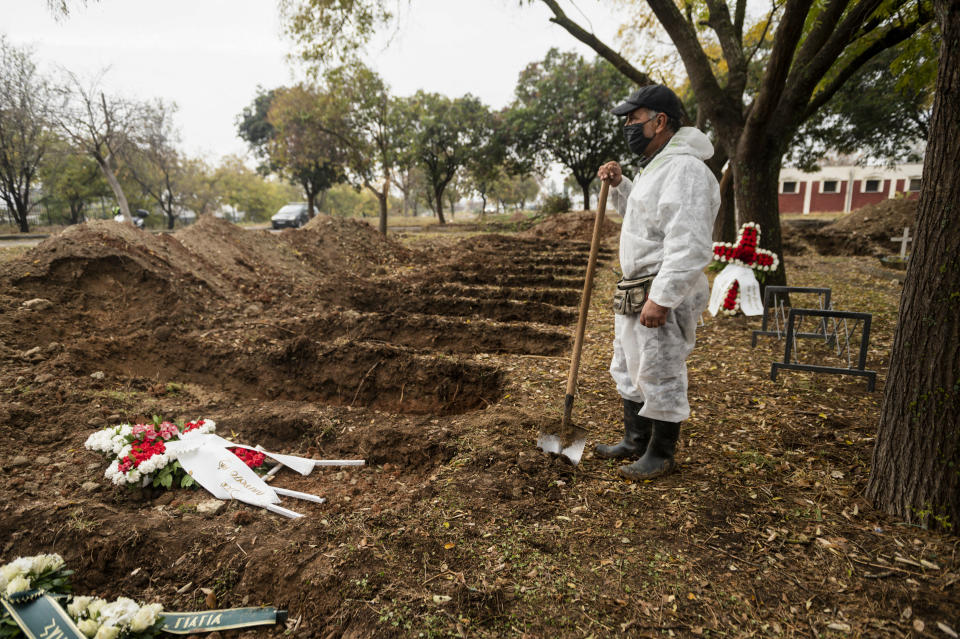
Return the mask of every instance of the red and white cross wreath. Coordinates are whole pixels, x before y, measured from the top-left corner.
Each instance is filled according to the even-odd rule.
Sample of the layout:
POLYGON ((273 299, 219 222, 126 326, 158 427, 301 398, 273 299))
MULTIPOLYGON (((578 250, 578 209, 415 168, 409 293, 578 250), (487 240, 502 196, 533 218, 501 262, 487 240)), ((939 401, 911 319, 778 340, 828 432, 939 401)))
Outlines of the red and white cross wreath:
POLYGON ((758 248, 761 231, 760 226, 753 222, 747 222, 741 226, 736 243, 714 242, 713 247, 714 260, 727 265, 714 281, 709 307, 710 312, 715 316, 721 309, 724 314, 734 315, 741 311, 748 315, 758 315, 763 313, 759 292, 759 286, 754 271, 766 272, 776 270, 780 261, 776 254, 768 250, 758 248))

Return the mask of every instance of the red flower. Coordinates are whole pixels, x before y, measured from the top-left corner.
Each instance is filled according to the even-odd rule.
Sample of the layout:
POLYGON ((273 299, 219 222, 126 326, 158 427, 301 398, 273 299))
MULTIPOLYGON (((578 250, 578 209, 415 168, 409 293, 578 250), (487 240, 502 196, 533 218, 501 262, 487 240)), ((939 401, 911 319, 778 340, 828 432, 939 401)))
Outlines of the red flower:
POLYGON ((235 447, 227 450, 229 450, 243 461, 249 468, 257 468, 263 465, 266 456, 261 452, 249 449, 235 447))

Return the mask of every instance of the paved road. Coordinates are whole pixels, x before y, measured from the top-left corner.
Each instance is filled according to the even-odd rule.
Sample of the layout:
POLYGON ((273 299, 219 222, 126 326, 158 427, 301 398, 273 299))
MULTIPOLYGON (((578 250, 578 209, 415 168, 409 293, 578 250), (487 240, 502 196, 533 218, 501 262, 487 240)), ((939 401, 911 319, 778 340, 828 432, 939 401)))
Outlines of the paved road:
POLYGON ((40 243, 45 238, 12 239, 0 238, 0 249, 25 246, 30 247, 34 246, 40 243))

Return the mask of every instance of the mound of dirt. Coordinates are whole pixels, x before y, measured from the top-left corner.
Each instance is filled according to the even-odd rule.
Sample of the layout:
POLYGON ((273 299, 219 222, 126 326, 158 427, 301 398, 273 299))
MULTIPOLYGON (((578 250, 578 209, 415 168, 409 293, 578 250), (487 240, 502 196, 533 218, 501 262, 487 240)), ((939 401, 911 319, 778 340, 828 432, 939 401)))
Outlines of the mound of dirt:
POLYGON ((0 278, 11 282, 23 295, 50 300, 59 307, 75 307, 80 311, 114 310, 122 315, 123 321, 134 322, 162 310, 167 314, 195 310, 206 300, 228 296, 230 288, 228 283, 207 269, 198 268, 195 255, 172 235, 144 233, 130 226, 109 221, 92 221, 86 224, 73 226, 45 241, 21 257, 6 264, 0 274, 0 278))
MULTIPOLYGON (((522 236, 550 239, 590 241, 592 237, 595 217, 595 211, 579 211, 550 216, 543 221, 520 234, 522 236)), ((616 237, 620 230, 619 225, 605 218, 601 230, 601 240, 616 237)))
POLYGON ((177 232, 174 237, 191 252, 196 267, 229 283, 231 288, 243 297, 266 303, 278 296, 287 296, 312 288, 316 278, 313 270, 299 260, 297 255, 275 234, 264 231, 247 231, 227 221, 210 216, 202 216, 197 223, 177 232))
POLYGON ((869 237, 875 240, 887 241, 889 237, 902 231, 904 227, 916 228, 917 200, 897 199, 887 199, 879 203, 863 207, 849 213, 828 226, 824 230, 850 232, 855 232, 869 237))
POLYGON ((805 231, 804 239, 822 255, 886 255, 894 252, 896 245, 889 240, 903 231, 904 227, 916 228, 917 200, 888 199, 879 203, 863 207, 850 213, 821 229, 805 231))
POLYGON ((298 232, 285 232, 281 234, 281 239, 291 245, 299 255, 313 266, 325 272, 347 270, 360 274, 383 271, 386 267, 411 260, 415 253, 395 240, 385 237, 370 225, 354 219, 318 215, 298 232))

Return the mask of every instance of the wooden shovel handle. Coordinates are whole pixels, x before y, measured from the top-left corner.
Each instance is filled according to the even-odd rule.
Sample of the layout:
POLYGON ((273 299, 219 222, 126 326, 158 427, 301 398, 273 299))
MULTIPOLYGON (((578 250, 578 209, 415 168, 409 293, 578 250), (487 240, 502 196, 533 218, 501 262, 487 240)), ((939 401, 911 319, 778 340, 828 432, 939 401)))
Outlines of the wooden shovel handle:
POLYGON ((603 180, 600 192, 597 211, 594 224, 587 270, 584 285, 580 306, 572 357, 567 382, 566 395, 571 398, 575 393, 579 366, 586 324, 590 304, 594 273, 600 241, 601 228, 603 224, 609 188, 608 180, 603 180))

